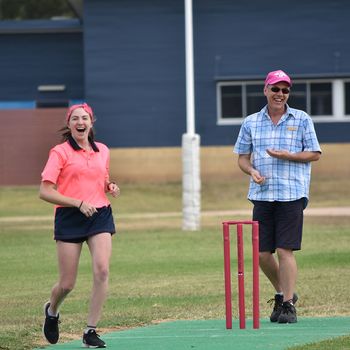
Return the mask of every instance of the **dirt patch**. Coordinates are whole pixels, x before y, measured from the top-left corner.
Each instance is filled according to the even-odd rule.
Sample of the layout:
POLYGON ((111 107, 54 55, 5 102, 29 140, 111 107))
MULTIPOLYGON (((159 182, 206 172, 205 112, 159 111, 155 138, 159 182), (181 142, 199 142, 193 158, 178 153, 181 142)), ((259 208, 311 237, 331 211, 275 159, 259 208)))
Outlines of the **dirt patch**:
MULTIPOLYGON (((321 208, 308 208, 304 211, 305 216, 350 216, 350 207, 325 207, 321 208)), ((163 212, 161 213, 143 213, 125 214, 117 215, 118 220, 136 219, 150 219, 173 218, 182 218, 182 212, 163 212)), ((53 221, 53 216, 15 216, 11 217, 0 217, 0 223, 9 223, 28 222, 26 221, 35 222, 42 222, 53 221)), ((208 211, 202 211, 201 214, 202 217, 231 216, 240 216, 251 215, 252 211, 251 209, 243 209, 241 210, 230 210, 208 211)))

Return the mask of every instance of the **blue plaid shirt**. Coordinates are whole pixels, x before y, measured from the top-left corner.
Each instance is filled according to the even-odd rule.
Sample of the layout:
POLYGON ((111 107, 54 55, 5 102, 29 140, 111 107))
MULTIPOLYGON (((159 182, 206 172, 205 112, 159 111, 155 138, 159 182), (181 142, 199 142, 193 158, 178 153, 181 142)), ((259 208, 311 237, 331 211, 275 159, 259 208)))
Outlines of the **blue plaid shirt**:
POLYGON ((249 189, 248 199, 252 200, 267 201, 293 201, 301 198, 305 198, 305 206, 307 205, 311 175, 311 163, 296 162, 274 158, 267 154, 266 149, 286 150, 292 153, 307 151, 312 151, 321 152, 312 120, 308 114, 303 111, 291 108, 287 104, 287 110, 280 120, 277 125, 273 124, 268 114, 267 105, 259 112, 246 117, 242 125, 234 148, 234 152, 240 154, 252 154, 252 164, 255 169, 259 171, 262 176, 266 177, 266 181, 261 185, 255 183, 251 177, 249 189))

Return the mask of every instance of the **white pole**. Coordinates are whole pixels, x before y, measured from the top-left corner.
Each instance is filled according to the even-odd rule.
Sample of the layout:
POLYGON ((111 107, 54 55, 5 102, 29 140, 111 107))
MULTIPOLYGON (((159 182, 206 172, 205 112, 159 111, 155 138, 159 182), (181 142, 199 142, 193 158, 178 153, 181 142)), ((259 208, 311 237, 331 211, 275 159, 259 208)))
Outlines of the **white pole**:
POLYGON ((193 135, 195 132, 195 122, 194 89, 194 73, 193 50, 193 23, 192 4, 192 0, 185 0, 185 32, 186 54, 186 102, 187 124, 187 134, 193 135))
POLYGON ((183 184, 183 230, 190 230, 194 231, 200 229, 200 192, 201 188, 200 175, 200 139, 199 135, 195 134, 195 112, 194 79, 193 44, 193 32, 192 9, 192 0, 185 0, 185 32, 186 54, 186 119, 187 133, 182 136, 182 153, 183 175, 182 186, 183 184))

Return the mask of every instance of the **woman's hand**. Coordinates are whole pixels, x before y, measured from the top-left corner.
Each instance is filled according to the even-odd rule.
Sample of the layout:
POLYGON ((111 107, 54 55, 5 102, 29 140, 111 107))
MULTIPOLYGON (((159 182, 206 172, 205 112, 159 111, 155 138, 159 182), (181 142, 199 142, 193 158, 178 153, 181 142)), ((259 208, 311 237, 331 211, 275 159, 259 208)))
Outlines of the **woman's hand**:
POLYGON ((89 217, 93 216, 93 214, 97 212, 97 209, 89 203, 84 201, 81 201, 80 206, 78 208, 81 212, 82 213, 87 217, 89 217))
POLYGON ((107 192, 111 194, 114 197, 116 197, 120 195, 120 189, 116 183, 112 182, 110 182, 107 187, 107 192))

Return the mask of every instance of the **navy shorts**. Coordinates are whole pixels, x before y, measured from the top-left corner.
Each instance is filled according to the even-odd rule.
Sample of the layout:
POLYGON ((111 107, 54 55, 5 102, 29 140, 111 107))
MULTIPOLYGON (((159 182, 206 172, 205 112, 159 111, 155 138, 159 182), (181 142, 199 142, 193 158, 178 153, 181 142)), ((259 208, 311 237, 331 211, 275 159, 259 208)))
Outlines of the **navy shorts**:
POLYGON ((284 202, 276 201, 272 202, 264 201, 252 201, 254 205, 253 212, 253 220, 259 221, 259 248, 260 252, 264 252, 269 251, 273 253, 275 252, 276 248, 281 248, 295 250, 301 250, 303 220, 304 198, 300 199, 295 201, 284 202))
POLYGON ((97 212, 90 217, 87 217, 81 213, 79 209, 74 207, 60 207, 56 209, 54 233, 54 239, 64 241, 66 242, 79 243, 86 241, 91 236, 105 232, 113 234, 116 232, 111 207, 109 206, 105 206, 97 209, 97 212))

